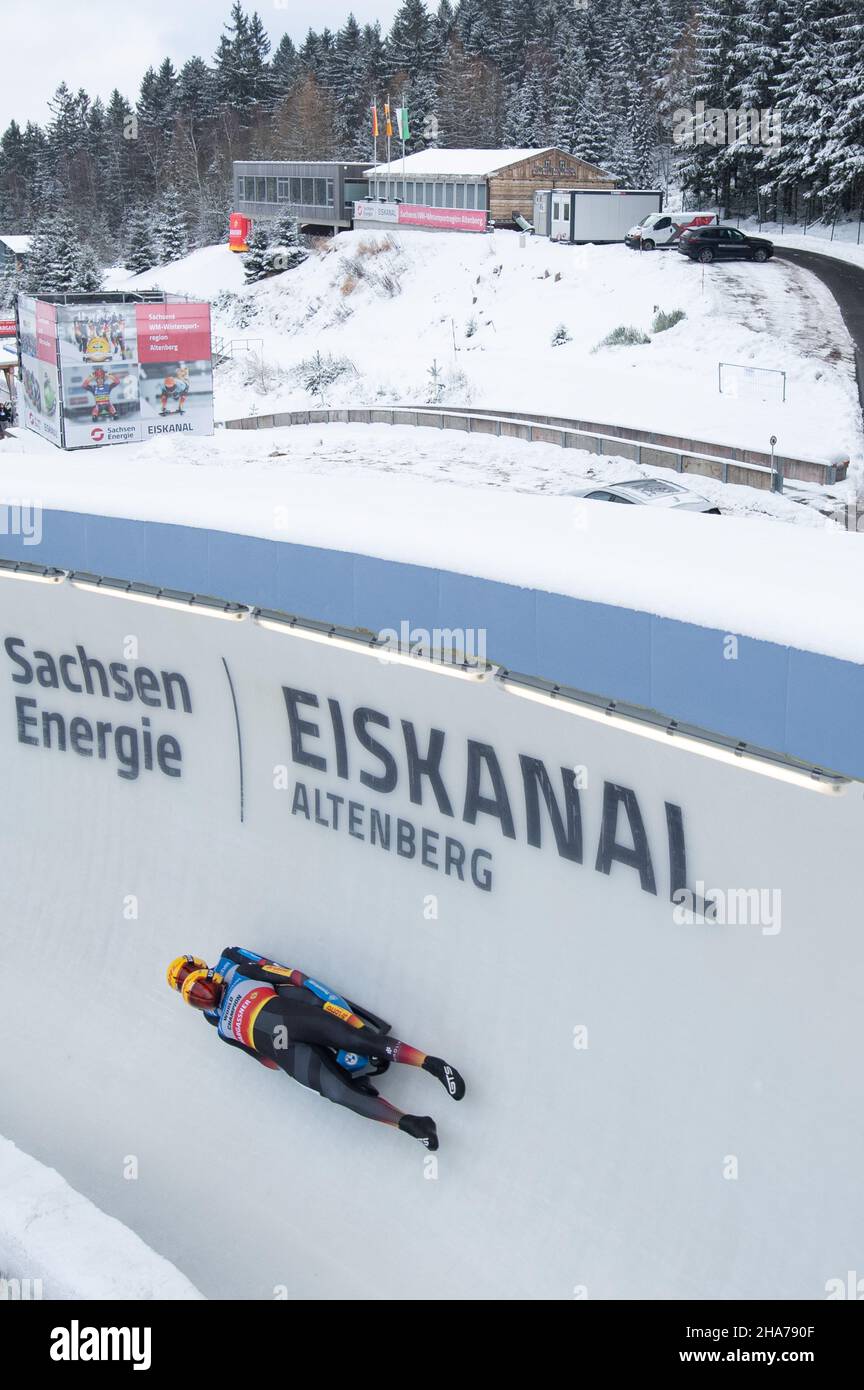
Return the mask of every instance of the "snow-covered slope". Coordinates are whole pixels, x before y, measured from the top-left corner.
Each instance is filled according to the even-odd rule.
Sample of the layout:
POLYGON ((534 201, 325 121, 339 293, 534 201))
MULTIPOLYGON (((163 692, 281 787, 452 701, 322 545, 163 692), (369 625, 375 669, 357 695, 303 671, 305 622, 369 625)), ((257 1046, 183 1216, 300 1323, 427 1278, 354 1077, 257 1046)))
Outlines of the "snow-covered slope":
POLYGON ((138 275, 132 275, 120 266, 106 272, 105 287, 112 290, 133 290, 156 289, 208 300, 217 296, 220 292, 241 290, 244 284, 243 257, 229 250, 228 245, 213 245, 196 250, 180 260, 163 265, 138 275))
POLYGON ((179 262, 131 280, 115 279, 116 287, 153 285, 210 298, 216 305, 216 333, 225 338, 260 339, 255 356, 222 368, 217 376, 217 415, 220 419, 311 402, 311 396, 293 370, 316 352, 346 359, 352 370, 327 390, 329 404, 428 401, 436 363, 445 400, 579 417, 765 449, 775 433, 781 450, 793 455, 860 454, 862 445, 850 339, 831 295, 811 274, 787 264, 697 267, 673 251, 640 255, 620 246, 568 247, 502 230, 488 236, 354 231, 324 242, 303 266, 248 289, 242 289, 242 259, 223 247, 206 248, 179 262), (783 404, 717 394, 719 361, 785 370, 788 400, 783 404), (650 333, 655 309, 686 311, 686 319, 639 347, 594 349, 611 330, 623 323, 650 333), (551 339, 562 324, 571 340, 554 347, 551 339))

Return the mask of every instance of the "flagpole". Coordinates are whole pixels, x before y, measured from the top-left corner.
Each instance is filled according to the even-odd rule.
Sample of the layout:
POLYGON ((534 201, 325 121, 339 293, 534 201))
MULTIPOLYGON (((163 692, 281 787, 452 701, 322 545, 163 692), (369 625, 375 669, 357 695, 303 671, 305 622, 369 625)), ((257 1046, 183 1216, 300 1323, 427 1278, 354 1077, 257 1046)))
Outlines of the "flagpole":
POLYGON ((386 125, 388 177, 387 179, 388 191, 388 200, 390 196, 391 155, 391 147, 392 127, 391 118, 390 97, 388 92, 386 110, 386 125))
POLYGON ((405 92, 403 87, 402 100, 402 114, 400 122, 402 138, 402 157, 403 189, 403 197, 405 192, 405 161, 406 147, 405 132, 407 123, 406 118, 407 109, 406 105, 405 92))

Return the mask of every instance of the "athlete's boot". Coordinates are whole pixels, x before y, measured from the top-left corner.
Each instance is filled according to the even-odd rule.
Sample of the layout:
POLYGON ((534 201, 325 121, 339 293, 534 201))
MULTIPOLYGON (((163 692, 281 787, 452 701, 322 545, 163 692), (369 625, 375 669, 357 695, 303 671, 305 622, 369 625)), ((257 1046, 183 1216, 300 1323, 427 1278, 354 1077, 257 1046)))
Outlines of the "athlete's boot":
POLYGON ((431 1151, 438 1150, 439 1144, 435 1122, 431 1117, 410 1115, 406 1114, 402 1116, 398 1124, 399 1129, 417 1139, 431 1151))
POLYGON ((437 1078, 446 1089, 454 1100, 461 1100, 464 1096, 466 1091, 464 1080, 456 1069, 442 1059, 432 1056, 427 1056, 421 1067, 437 1078))

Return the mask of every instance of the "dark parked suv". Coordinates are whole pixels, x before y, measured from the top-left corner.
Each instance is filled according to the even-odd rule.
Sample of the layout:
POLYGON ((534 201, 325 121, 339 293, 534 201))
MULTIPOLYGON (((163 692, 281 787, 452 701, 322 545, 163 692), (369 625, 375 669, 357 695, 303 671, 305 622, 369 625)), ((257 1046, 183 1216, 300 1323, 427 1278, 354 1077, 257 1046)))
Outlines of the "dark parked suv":
POLYGON ((774 248, 772 242, 764 238, 750 236, 734 228, 722 226, 706 226, 686 231, 678 241, 678 252, 700 262, 707 263, 716 260, 746 259, 763 262, 772 256, 774 248))

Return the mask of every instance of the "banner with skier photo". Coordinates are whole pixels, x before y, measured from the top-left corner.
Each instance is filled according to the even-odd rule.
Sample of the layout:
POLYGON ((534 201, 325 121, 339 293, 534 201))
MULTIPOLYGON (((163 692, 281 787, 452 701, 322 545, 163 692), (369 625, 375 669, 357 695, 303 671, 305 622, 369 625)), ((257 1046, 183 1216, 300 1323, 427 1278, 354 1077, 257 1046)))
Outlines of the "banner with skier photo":
POLYGON ((57 336, 61 369, 64 445, 68 448, 90 447, 94 445, 137 442, 142 438, 139 401, 135 305, 86 303, 57 306, 57 336))
POLYGON ((210 307, 207 303, 178 302, 136 305, 142 438, 175 433, 210 436, 213 432, 213 388, 210 307))

